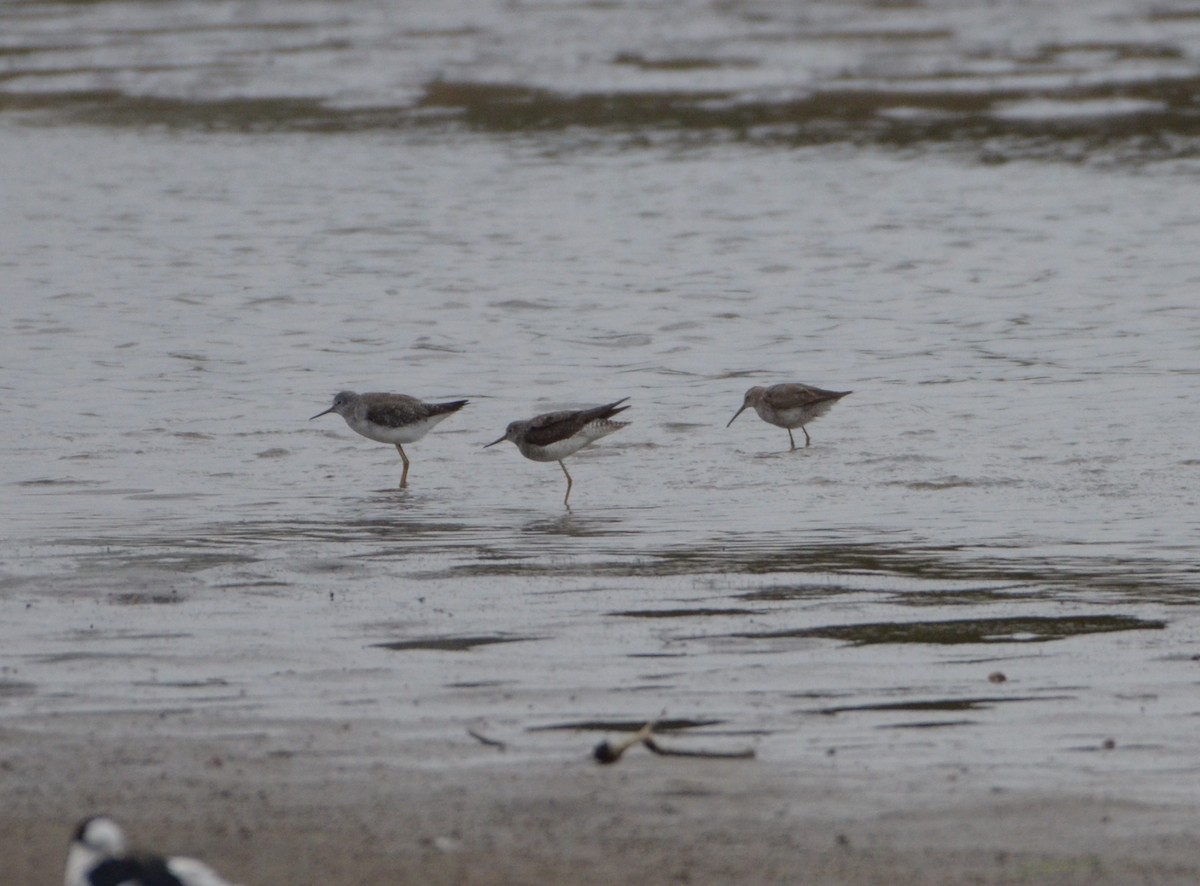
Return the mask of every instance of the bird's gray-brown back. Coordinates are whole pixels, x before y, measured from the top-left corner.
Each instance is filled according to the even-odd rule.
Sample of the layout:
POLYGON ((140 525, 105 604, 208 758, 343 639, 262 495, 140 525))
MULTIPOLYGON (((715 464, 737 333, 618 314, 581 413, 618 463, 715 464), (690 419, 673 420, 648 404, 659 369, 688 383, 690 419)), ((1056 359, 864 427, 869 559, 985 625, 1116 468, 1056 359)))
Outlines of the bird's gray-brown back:
POLYGON ((452 413, 463 407, 469 401, 461 400, 438 403, 427 403, 409 395, 381 393, 366 393, 359 396, 363 411, 363 418, 378 425, 395 428, 403 427, 434 416, 452 413))
POLYGON ((852 392, 849 391, 831 391, 797 383, 784 383, 767 387, 763 394, 763 399, 766 404, 776 410, 804 409, 825 402, 834 402, 852 392))
POLYGON ((542 414, 528 421, 523 438, 529 444, 537 446, 546 446, 573 436, 594 421, 604 421, 630 407, 621 405, 628 397, 605 405, 583 410, 566 410, 542 414))

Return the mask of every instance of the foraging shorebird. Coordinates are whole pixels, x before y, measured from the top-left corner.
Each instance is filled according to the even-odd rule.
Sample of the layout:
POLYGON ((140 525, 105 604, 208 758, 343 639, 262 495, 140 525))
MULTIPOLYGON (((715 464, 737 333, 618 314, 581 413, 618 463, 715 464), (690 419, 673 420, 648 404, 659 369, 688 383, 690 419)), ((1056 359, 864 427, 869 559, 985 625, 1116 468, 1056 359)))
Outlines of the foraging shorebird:
POLYGON ((406 488, 410 462, 401 445, 418 441, 437 424, 466 405, 469 401, 461 400, 439 403, 427 403, 408 395, 389 393, 369 393, 359 394, 352 391, 342 391, 336 395, 330 408, 314 416, 310 420, 334 412, 342 416, 350 428, 362 436, 378 442, 394 444, 404 462, 399 488, 406 488))
POLYGON ((510 423, 502 437, 484 446, 484 449, 505 441, 512 441, 526 458, 541 462, 558 461, 567 480, 567 488, 563 504, 569 509, 569 497, 574 483, 562 460, 602 437, 628 426, 629 422, 610 421, 611 417, 630 407, 620 405, 630 398, 626 397, 605 405, 583 410, 568 410, 546 413, 530 419, 510 423))
POLYGON ((743 405, 728 422, 727 427, 748 407, 753 407, 762 420, 788 430, 792 451, 797 448, 791 429, 799 427, 805 434, 806 448, 812 442, 804 425, 828 412, 835 403, 853 391, 831 391, 797 383, 784 383, 766 387, 758 386, 750 388, 745 394, 743 405))
POLYGON ((64 878, 64 886, 234 886, 203 863, 190 858, 168 857, 139 853, 130 853, 124 833, 114 820, 106 816, 93 816, 81 822, 69 847, 64 878))

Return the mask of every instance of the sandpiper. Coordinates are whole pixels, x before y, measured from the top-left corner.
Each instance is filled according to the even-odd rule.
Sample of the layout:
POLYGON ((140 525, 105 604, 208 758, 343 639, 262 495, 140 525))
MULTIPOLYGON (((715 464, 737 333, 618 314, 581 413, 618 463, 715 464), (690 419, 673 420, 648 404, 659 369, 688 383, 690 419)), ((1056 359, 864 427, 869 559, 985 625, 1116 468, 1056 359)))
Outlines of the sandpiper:
POLYGON ((208 866, 191 858, 161 856, 130 852, 122 828, 108 816, 93 816, 81 822, 69 847, 64 877, 64 886, 179 886, 233 886, 208 866))
POLYGON ((310 420, 334 412, 342 416, 350 428, 362 436, 378 442, 394 444, 403 462, 400 488, 406 488, 410 462, 400 444, 417 442, 438 423, 468 403, 466 399, 439 403, 427 403, 408 395, 389 393, 356 393, 352 391, 342 391, 336 395, 330 408, 314 416, 310 420))
POLYGON ((820 417, 830 410, 835 403, 853 391, 830 391, 798 383, 784 383, 767 387, 757 386, 751 388, 745 393, 743 405, 730 420, 727 427, 748 407, 753 407, 762 420, 788 430, 792 451, 797 448, 791 429, 799 427, 804 433, 807 447, 812 442, 804 425, 820 417))
POLYGON ((626 397, 605 405, 583 410, 569 410, 546 413, 528 420, 516 421, 509 424, 503 436, 484 446, 487 448, 507 440, 512 441, 526 458, 536 461, 558 461, 567 480, 567 489, 563 504, 569 509, 569 498, 573 481, 562 460, 598 439, 627 426, 629 422, 610 421, 611 417, 630 407, 619 405, 630 398, 626 397))

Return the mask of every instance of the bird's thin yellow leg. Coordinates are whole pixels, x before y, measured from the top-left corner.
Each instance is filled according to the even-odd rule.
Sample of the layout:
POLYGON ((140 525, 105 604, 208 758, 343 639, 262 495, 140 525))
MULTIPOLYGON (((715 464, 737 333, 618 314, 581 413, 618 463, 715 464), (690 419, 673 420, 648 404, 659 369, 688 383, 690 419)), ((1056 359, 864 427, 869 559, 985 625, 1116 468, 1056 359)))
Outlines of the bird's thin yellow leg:
POLYGON ((568 483, 566 493, 564 497, 564 506, 570 509, 569 503, 568 502, 573 483, 571 476, 567 470, 563 461, 559 460, 560 467, 561 467, 568 483))
POLYGON ((410 462, 400 444, 395 444, 398 451, 403 462, 403 466, 402 475, 400 483, 400 488, 406 488, 407 484, 407 476, 409 469, 410 462))

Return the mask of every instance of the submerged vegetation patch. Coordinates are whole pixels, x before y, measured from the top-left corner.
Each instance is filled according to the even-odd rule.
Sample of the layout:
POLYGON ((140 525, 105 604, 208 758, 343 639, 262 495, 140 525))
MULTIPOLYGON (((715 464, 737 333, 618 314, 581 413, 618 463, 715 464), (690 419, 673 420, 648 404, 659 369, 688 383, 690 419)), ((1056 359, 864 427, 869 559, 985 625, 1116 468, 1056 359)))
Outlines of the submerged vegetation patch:
POLYGON ((438 636, 373 644, 371 648, 382 648, 394 651, 450 651, 454 652, 469 651, 477 647, 500 644, 530 641, 542 638, 534 636, 495 635, 470 635, 468 636, 438 636))
POLYGON ((833 706, 814 710, 813 713, 831 716, 846 713, 869 712, 915 712, 946 711, 955 712, 985 710, 999 704, 1035 701, 1059 701, 1069 699, 1069 696, 1056 695, 1051 696, 974 697, 970 698, 954 698, 833 706))
POLYGON ((856 645, 917 643, 942 645, 984 643, 1042 642, 1080 635, 1132 630, 1154 630, 1166 628, 1166 622, 1119 615, 1035 616, 904 622, 884 622, 826 626, 790 630, 740 633, 730 636, 747 639, 817 638, 841 640, 856 645))
MULTIPOLYGON (((532 727, 527 730, 531 732, 554 731, 574 731, 637 732, 647 726, 645 719, 636 720, 586 720, 532 727)), ((725 721, 716 719, 702 720, 698 719, 674 718, 653 721, 653 730, 656 734, 717 725, 721 725, 725 721)))
POLYGON ((142 605, 168 605, 181 603, 185 598, 173 590, 169 592, 156 593, 135 591, 116 594, 111 598, 115 604, 135 606, 142 605))
POLYGON ((760 614, 761 610, 734 608, 677 608, 675 609, 651 609, 615 611, 606 613, 610 616, 654 619, 705 617, 740 616, 760 614))
MULTIPOLYGON (((1194 156, 1200 152, 1200 117, 1191 112, 1200 77, 1165 77, 1134 81, 1065 83, 1053 89, 1038 81, 1032 88, 1008 79, 988 89, 930 88, 935 81, 914 80, 905 86, 837 83, 799 95, 751 95, 737 88, 562 91, 529 84, 436 79, 422 85, 412 104, 345 105, 316 96, 161 96, 108 88, 96 88, 0 92, 0 112, 34 113, 44 119, 113 127, 147 127, 198 131, 335 133, 418 130, 452 125, 492 133, 594 132, 604 138, 615 135, 641 145, 648 138, 686 139, 688 143, 732 141, 793 147, 842 143, 869 144, 906 149, 922 145, 959 145, 985 152, 984 160, 997 163, 1029 156, 1077 161, 1104 151, 1151 158, 1194 156)), ((649 71, 701 71, 743 66, 738 62, 691 57, 654 59, 622 54, 613 64, 649 71)))

